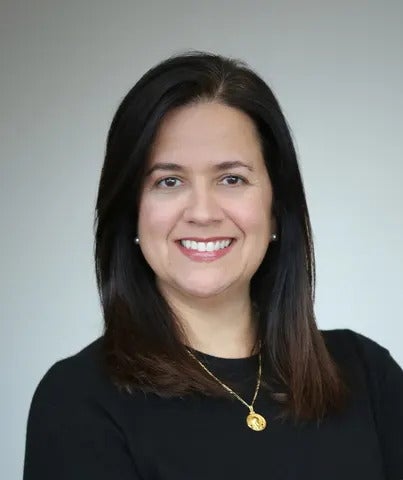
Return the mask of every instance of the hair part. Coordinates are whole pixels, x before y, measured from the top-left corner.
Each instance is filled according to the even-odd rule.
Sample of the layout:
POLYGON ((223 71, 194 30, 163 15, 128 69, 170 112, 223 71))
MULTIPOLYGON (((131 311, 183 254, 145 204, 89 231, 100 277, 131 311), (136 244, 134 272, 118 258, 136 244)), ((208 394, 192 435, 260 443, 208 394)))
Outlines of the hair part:
POLYGON ((204 52, 192 51, 170 57, 146 72, 127 94, 116 111, 108 134, 105 157, 100 179, 95 212, 95 264, 97 281, 104 317, 104 352, 107 369, 112 380, 119 387, 132 392, 137 389, 167 398, 197 393, 224 398, 230 395, 195 362, 186 349, 186 338, 178 317, 156 286, 155 275, 139 249, 132 244, 137 228, 139 200, 147 162, 158 129, 164 116, 175 108, 202 102, 218 102, 245 112, 254 122, 260 139, 264 158, 273 189, 272 213, 277 221, 279 241, 270 243, 263 261, 252 278, 250 286, 251 299, 258 312, 258 325, 263 357, 271 369, 271 377, 261 383, 282 406, 283 417, 291 415, 296 419, 322 419, 326 413, 343 407, 347 391, 341 372, 327 350, 323 337, 316 324, 313 306, 315 293, 315 265, 311 226, 304 189, 290 132, 278 102, 268 85, 242 61, 204 52))

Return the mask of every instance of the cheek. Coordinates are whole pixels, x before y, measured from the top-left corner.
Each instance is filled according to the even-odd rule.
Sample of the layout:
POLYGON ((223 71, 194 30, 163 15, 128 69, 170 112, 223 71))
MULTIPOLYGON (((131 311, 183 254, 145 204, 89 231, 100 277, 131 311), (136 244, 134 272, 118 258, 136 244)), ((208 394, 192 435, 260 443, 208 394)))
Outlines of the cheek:
POLYGON ((172 227, 175 216, 174 209, 169 206, 169 202, 156 202, 146 198, 140 203, 139 218, 139 225, 138 229, 142 232, 142 236, 150 236, 151 234, 167 232, 172 227))
POLYGON ((269 233, 270 225, 270 216, 271 206, 270 197, 253 194, 244 197, 242 202, 238 204, 237 208, 233 210, 234 214, 234 218, 236 218, 238 223, 245 231, 245 233, 255 233, 260 235, 264 234, 265 235, 269 233))
POLYGON ((269 218, 262 210, 255 212, 251 213, 250 211, 244 212, 239 212, 238 217, 239 224, 244 231, 246 235, 255 237, 265 243, 269 236, 270 231, 270 227, 269 218))

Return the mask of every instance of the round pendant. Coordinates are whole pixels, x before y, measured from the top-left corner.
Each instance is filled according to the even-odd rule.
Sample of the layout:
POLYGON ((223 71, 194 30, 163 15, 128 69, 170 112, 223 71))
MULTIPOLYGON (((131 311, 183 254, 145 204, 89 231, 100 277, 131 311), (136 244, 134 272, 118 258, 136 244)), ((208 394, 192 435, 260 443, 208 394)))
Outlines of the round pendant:
POLYGON ((265 418, 261 415, 255 412, 251 412, 247 417, 246 422, 249 428, 250 428, 255 431, 261 431, 265 429, 266 427, 266 422, 265 418))

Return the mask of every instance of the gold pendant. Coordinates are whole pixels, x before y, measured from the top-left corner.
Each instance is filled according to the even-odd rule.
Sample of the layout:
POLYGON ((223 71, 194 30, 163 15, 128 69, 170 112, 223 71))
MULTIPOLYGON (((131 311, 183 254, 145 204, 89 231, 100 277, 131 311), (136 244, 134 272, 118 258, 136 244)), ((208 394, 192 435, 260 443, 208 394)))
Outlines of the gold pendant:
POLYGON ((265 418, 261 415, 251 410, 250 414, 247 417, 246 422, 249 428, 250 428, 255 431, 261 431, 265 429, 266 427, 266 422, 265 418))

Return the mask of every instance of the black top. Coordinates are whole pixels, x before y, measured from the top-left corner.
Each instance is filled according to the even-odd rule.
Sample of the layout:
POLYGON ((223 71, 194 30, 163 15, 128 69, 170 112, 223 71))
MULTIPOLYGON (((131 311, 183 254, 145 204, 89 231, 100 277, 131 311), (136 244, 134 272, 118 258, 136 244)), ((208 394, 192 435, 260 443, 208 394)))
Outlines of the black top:
MULTIPOLYGON (((249 409, 236 399, 218 399, 203 397, 163 399, 155 395, 120 393, 103 372, 100 359, 101 337, 77 354, 56 363, 43 377, 34 394, 28 419, 24 472, 24 480, 136 480, 140 479, 167 480, 247 480, 251 479, 290 480, 403 480, 403 372, 386 349, 369 339, 350 330, 330 330, 322 332, 332 357, 347 368, 352 380, 353 395, 347 409, 341 414, 329 416, 319 426, 314 422, 295 427, 290 421, 273 420, 278 408, 265 391, 260 391, 255 403, 255 410, 267 419, 266 430, 256 432, 248 428, 245 421, 249 409)), ((255 387, 258 363, 257 355, 242 359, 223 359, 198 353, 215 374, 244 380, 243 394, 247 402, 251 401, 255 387)))

